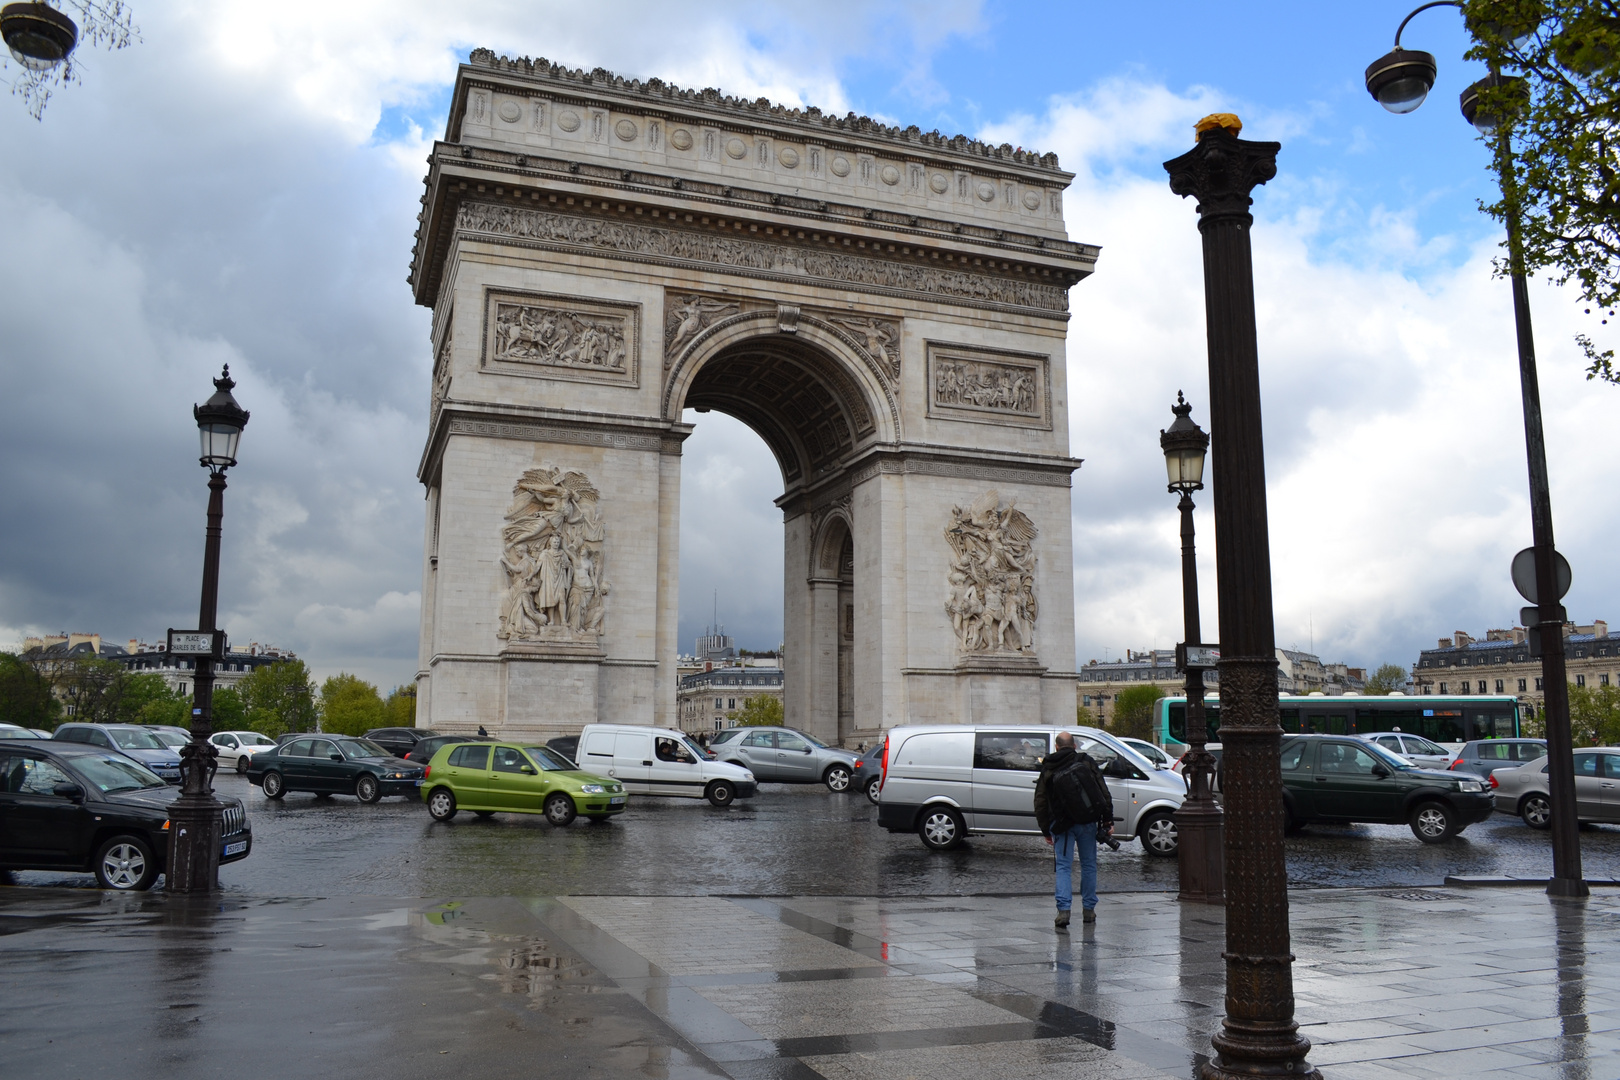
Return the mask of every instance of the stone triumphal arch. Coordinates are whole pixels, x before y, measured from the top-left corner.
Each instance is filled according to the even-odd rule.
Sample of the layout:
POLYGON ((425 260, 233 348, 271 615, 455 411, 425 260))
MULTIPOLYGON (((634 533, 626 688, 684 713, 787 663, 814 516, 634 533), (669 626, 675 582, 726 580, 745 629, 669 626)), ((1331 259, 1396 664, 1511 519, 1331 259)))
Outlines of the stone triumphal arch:
POLYGON ((418 473, 428 492, 417 723, 454 731, 481 725, 513 735, 556 735, 598 719, 676 726, 678 511, 683 410, 727 412, 754 428, 776 456, 784 481, 787 720, 830 741, 868 735, 902 722, 1071 721, 1075 713, 1069 454, 1064 352, 1068 289, 1091 271, 1098 249, 1066 239, 1060 197, 1070 178, 1050 156, 702 92, 478 52, 459 70, 445 139, 434 145, 410 277, 417 302, 434 310, 431 428, 418 473))

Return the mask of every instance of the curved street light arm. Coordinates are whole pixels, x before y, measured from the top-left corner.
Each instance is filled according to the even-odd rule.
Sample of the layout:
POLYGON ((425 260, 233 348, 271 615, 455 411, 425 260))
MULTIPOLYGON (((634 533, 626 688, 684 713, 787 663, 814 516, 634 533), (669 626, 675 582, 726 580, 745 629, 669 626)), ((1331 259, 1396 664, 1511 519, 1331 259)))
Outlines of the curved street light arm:
POLYGON ((1399 25, 1395 35, 1394 46, 1397 50, 1402 48, 1401 41, 1401 36, 1408 23, 1418 14, 1431 8, 1442 6, 1462 7, 1460 0, 1434 0, 1418 7, 1405 17, 1399 25))

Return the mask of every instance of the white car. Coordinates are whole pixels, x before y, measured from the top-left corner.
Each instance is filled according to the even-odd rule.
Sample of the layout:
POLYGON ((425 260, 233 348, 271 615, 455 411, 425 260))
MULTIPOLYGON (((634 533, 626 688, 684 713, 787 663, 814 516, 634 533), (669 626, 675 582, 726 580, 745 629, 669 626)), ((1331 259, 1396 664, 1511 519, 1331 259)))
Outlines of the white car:
POLYGON ((1172 756, 1155 744, 1138 738, 1121 736, 1120 741, 1138 752, 1158 769, 1172 769, 1176 761, 1172 756))
POLYGON ((227 731, 214 733, 209 740, 218 750, 220 766, 233 768, 238 774, 245 774, 252 756, 259 752, 274 749, 277 745, 276 741, 260 733, 251 731, 227 731))

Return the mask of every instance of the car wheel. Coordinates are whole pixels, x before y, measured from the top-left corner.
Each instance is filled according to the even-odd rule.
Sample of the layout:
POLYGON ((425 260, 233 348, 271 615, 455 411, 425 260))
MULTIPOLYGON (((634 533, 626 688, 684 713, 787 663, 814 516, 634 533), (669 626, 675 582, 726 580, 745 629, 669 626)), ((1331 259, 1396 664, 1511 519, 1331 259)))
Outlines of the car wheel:
POLYGON ((577 815, 574 800, 566 794, 558 792, 553 794, 546 799, 544 805, 544 814, 549 823, 556 827, 565 827, 571 824, 577 815))
POLYGON ((919 834, 925 846, 933 850, 948 850, 960 844, 965 836, 965 824, 961 816, 955 809, 948 806, 937 806, 925 810, 918 828, 919 834))
POLYGON ((1150 814, 1138 826, 1142 846, 1148 854, 1160 857, 1173 857, 1177 855, 1179 839, 1178 828, 1171 814, 1161 811, 1150 814))
POLYGON ((730 782, 722 780, 710 782, 705 791, 705 796, 713 806, 722 808, 730 805, 735 800, 735 789, 730 782))
POLYGON ((1551 812, 1550 801, 1545 795, 1533 794, 1522 800, 1519 809, 1520 816, 1528 827, 1544 831, 1550 827, 1551 812))
POLYGON ((151 849, 145 841, 130 835, 119 835, 111 838, 100 846, 94 860, 94 871, 101 887, 121 891, 140 891, 150 889, 158 876, 159 867, 151 849))
POLYGON ((248 769, 249 759, 245 754, 237 758, 235 764, 235 771, 240 775, 245 775, 248 769))
POLYGON ((380 785, 376 778, 369 774, 363 774, 355 780, 354 795, 361 803, 374 804, 380 800, 380 785))
POLYGON ((1297 835, 1303 831, 1306 823, 1297 816, 1291 803, 1285 798, 1283 802, 1283 823, 1285 835, 1297 835))
POLYGON ((847 766, 840 764, 835 764, 828 769, 824 775, 824 781, 829 790, 836 793, 844 792, 849 788, 851 781, 851 771, 847 766))
POLYGON ((457 814, 456 798, 448 788, 440 787, 433 790, 428 797, 427 804, 430 815, 437 821, 449 821, 457 814))
POLYGON ((1455 830, 1455 815, 1450 808, 1440 802, 1426 802, 1416 808, 1411 819, 1410 826, 1415 836, 1424 843, 1439 843, 1449 838, 1455 830))
POLYGON ((490 810, 479 810, 474 812, 476 817, 480 819, 488 819, 493 817, 495 812, 490 810))
POLYGON ((865 792, 867 797, 871 803, 875 805, 879 803, 881 791, 882 781, 882 777, 875 777, 866 785, 865 792))
POLYGON ((263 792, 266 797, 273 800, 282 798, 286 792, 283 776, 277 771, 269 771, 264 774, 261 784, 263 792))

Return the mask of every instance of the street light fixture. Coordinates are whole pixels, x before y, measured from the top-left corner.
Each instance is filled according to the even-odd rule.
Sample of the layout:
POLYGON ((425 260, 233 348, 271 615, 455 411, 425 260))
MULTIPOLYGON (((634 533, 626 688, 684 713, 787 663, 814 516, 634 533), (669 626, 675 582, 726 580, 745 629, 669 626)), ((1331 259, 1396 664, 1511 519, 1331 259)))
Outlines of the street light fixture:
MULTIPOLYGON (((1529 475, 1535 587, 1524 592, 1535 605, 1536 635, 1541 645, 1553 857, 1553 873, 1546 890, 1552 896, 1585 897, 1590 893, 1583 876, 1576 810, 1563 629, 1567 615, 1560 602, 1568 583, 1558 579, 1560 558, 1555 550, 1541 408, 1510 137, 1512 99, 1523 91, 1520 79, 1493 71, 1472 85, 1459 97, 1463 117, 1483 135, 1493 136, 1495 165, 1507 210, 1507 231, 1529 475)), ((1366 83, 1371 95, 1392 112, 1408 113, 1420 104, 1434 80, 1433 56, 1401 49, 1399 36, 1412 17, 1427 9, 1442 6, 1463 7, 1457 0, 1436 0, 1411 11, 1397 30, 1394 51, 1367 68, 1366 83), (1421 94, 1393 89, 1389 61, 1398 55, 1427 57, 1428 78, 1421 94)), ((1525 46, 1537 28, 1530 24, 1489 28, 1518 48, 1525 46)), ((1421 71, 1410 75, 1421 83, 1421 71)))
POLYGON ((41 2, 10 3, 0 9, 0 35, 16 61, 29 71, 38 72, 47 71, 66 60, 78 42, 78 27, 71 18, 41 2))
POLYGON ((235 465, 238 440, 250 416, 230 394, 235 385, 226 366, 221 378, 213 380, 216 392, 205 404, 193 407, 200 438, 200 463, 210 470, 204 570, 197 632, 182 636, 199 640, 195 660, 191 739, 181 750, 181 795, 170 807, 170 849, 166 875, 166 890, 177 893, 206 892, 216 889, 221 851, 223 805, 214 797, 212 783, 217 766, 217 750, 209 740, 212 733, 212 700, 215 660, 223 657, 223 637, 216 629, 220 545, 226 470, 235 465))
POLYGON ((1178 390, 1178 400, 1172 411, 1176 418, 1159 438, 1166 462, 1169 493, 1178 494, 1181 519, 1184 638, 1176 658, 1185 675, 1185 739, 1189 746, 1184 768, 1190 795, 1175 815, 1178 833, 1179 899, 1185 902, 1224 904, 1224 853, 1223 812, 1211 793, 1215 760, 1205 747, 1208 732, 1205 714, 1203 673, 1214 658, 1201 642, 1192 492, 1201 490, 1209 437, 1190 417, 1191 407, 1178 390))

